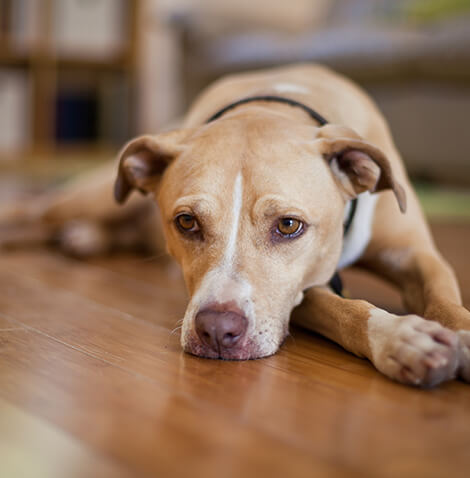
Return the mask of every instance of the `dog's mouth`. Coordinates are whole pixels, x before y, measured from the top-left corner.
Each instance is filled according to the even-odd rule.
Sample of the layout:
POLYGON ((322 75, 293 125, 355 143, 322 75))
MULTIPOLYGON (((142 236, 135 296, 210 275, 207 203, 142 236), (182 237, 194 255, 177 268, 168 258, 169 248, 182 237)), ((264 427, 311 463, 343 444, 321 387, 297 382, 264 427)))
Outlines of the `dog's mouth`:
POLYGON ((184 351, 189 354, 204 358, 234 361, 252 360, 264 357, 271 354, 273 353, 263 354, 258 344, 249 338, 245 338, 242 342, 234 347, 212 347, 199 339, 198 335, 192 334, 185 340, 184 351))
POLYGON ((187 328, 183 326, 181 339, 183 350, 192 355, 204 358, 234 361, 252 360, 270 356, 276 353, 288 335, 288 321, 272 320, 260 320, 255 324, 252 317, 250 321, 243 311, 232 302, 225 303, 212 303, 197 312, 187 328))

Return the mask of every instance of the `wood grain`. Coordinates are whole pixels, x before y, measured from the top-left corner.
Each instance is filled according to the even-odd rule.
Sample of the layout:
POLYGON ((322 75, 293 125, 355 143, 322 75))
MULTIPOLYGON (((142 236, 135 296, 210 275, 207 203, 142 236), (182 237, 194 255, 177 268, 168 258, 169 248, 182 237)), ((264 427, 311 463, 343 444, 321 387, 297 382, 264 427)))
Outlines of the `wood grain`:
MULTIPOLYGON (((327 340, 296 328, 276 356, 247 362, 225 362, 201 359, 181 353, 177 325, 184 311, 186 295, 179 275, 172 266, 131 256, 101 259, 85 263, 37 250, 0 256, 0 476, 22 476, 205 476, 294 476, 465 477, 470 469, 470 386, 454 381, 432 391, 415 390, 393 383, 379 374, 367 361, 358 359, 327 340)), ((439 241, 448 249, 466 291, 470 287, 466 246, 470 237, 470 226, 445 226, 436 229, 439 241)), ((352 294, 367 294, 392 308, 401 308, 398 297, 361 274, 349 273, 346 279, 352 294)))
POLYGON ((89 476, 96 476, 114 478, 124 478, 133 476, 132 472, 122 465, 117 465, 113 463, 103 455, 97 455, 96 451, 88 447, 61 430, 44 421, 26 413, 22 410, 0 399, 0 457, 2 476, 9 477, 20 476, 24 478, 53 478, 89 476))

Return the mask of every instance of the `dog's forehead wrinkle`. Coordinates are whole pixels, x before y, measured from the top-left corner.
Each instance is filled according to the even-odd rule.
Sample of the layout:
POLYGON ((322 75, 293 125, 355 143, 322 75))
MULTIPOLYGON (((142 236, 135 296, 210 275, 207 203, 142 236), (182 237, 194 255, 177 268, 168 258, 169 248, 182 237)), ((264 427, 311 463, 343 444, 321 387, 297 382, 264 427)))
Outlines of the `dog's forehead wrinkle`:
POLYGON ((238 117, 237 120, 219 120, 199 135, 194 136, 189 148, 179 157, 174 166, 172 175, 180 184, 178 188, 182 194, 190 194, 194 187, 218 197, 220 190, 231 190, 234 178, 241 171, 246 182, 245 195, 248 190, 255 191, 261 186, 274 190, 281 188, 290 191, 301 189, 306 177, 322 174, 317 171, 321 167, 327 169, 323 163, 314 165, 314 155, 301 143, 312 133, 309 127, 306 135, 304 131, 297 138, 298 131, 306 128, 290 128, 292 132, 288 132, 288 125, 283 123, 281 128, 278 119, 267 125, 261 120, 240 121, 238 117), (291 171, 298 171, 298 174, 285 174, 286 167, 291 171), (263 180, 259 181, 261 175, 263 180))
POLYGON ((176 211, 181 208, 187 207, 192 209, 196 211, 198 210, 203 211, 212 209, 214 204, 218 202, 218 199, 208 194, 190 194, 188 195, 183 195, 177 198, 173 205, 173 209, 176 211))
POLYGON ((291 198, 291 197, 268 193, 257 198, 253 208, 255 213, 259 212, 266 216, 270 216, 280 211, 290 211, 295 214, 296 213, 300 215, 307 215, 307 211, 306 211, 303 203, 291 198))

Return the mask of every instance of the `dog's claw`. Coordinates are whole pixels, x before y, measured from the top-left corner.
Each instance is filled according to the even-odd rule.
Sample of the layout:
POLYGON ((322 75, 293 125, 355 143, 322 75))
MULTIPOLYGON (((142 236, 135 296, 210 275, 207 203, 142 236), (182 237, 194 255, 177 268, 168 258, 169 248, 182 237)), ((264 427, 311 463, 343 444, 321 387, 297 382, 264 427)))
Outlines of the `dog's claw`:
POLYGON ((438 323, 426 320, 417 316, 410 315, 398 318, 395 326, 391 331, 388 339, 383 345, 380 353, 374 360, 376 367, 388 376, 400 382, 411 385, 425 387, 432 387, 449 380, 455 378, 456 373, 459 362, 459 342, 455 333, 443 327, 438 323))
POLYGON ((461 378, 465 381, 470 383, 470 331, 461 330, 457 333, 459 340, 459 366, 458 373, 461 378))

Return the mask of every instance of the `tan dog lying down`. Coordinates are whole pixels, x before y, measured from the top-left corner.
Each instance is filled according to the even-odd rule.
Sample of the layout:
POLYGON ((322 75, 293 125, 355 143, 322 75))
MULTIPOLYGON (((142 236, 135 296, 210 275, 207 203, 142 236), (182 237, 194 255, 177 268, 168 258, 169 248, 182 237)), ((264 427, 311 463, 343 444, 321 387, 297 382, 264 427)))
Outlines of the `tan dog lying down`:
MULTIPOLYGON (((291 312, 299 303, 293 319, 329 338, 359 356, 368 358, 382 373, 395 380, 412 385, 432 386, 458 375, 470 382, 470 313, 462 307, 456 277, 436 249, 384 119, 370 99, 353 83, 321 66, 303 65, 224 77, 205 91, 189 111, 181 129, 161 134, 138 137, 127 144, 121 152, 115 188, 116 199, 123 203, 135 188, 158 200, 168 251, 180 263, 191 298, 183 322, 181 341, 185 351, 203 357, 244 360, 274 355, 286 336, 291 312), (399 286, 406 305, 414 315, 396 316, 361 300, 345 300, 327 286, 335 271, 356 262, 399 286), (353 219, 344 235, 344 221, 353 219), (255 99, 268 94, 276 99, 255 99), (218 118, 207 122, 218 111, 218 118), (322 125, 321 115, 329 121, 322 125)), ((32 204, 23 204, 2 213, 1 220, 39 226, 42 240, 59 232, 65 249, 77 253, 98 253, 119 244, 156 240, 155 230, 143 217, 150 201, 136 193, 119 209, 110 196, 115 173, 108 168, 32 204), (124 219, 128 222, 138 217, 131 230, 116 226, 124 219)))

